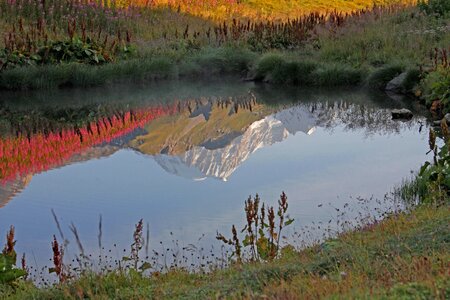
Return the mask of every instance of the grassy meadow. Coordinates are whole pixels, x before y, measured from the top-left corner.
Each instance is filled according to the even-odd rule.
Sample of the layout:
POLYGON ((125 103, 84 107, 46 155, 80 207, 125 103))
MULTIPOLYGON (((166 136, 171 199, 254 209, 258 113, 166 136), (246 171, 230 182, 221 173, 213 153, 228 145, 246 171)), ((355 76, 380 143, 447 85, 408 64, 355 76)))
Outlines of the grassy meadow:
POLYGON ((257 80, 280 84, 291 84, 307 86, 353 86, 360 85, 379 86, 404 71, 411 71, 409 78, 417 82, 419 76, 433 64, 433 49, 439 49, 439 56, 447 50, 450 43, 450 23, 446 7, 440 14, 440 6, 427 10, 425 3, 419 8, 416 4, 394 1, 378 1, 374 7, 372 1, 267 1, 182 1, 177 4, 155 1, 120 1, 104 2, 88 1, 84 4, 76 4, 70 0, 63 6, 52 0, 46 1, 44 7, 36 2, 1 0, 0 5, 0 26, 5 34, 0 46, 0 89, 32 89, 111 84, 118 80, 135 80, 139 81, 191 77, 219 76, 229 74, 249 80, 257 80), (203 15, 212 6, 218 9, 224 5, 229 11, 224 15, 232 16, 231 10, 239 9, 245 12, 230 18, 203 15), (260 10, 289 14, 278 18, 257 14, 260 10))

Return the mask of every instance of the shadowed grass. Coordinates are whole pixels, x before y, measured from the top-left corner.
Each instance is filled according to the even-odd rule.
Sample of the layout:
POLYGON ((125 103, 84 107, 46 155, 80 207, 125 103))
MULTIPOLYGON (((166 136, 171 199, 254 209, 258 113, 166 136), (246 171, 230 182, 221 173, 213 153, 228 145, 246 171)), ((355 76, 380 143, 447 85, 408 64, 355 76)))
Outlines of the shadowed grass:
POLYGON ((117 63, 98 66, 92 66, 75 63, 35 67, 36 66, 22 67, 4 71, 0 75, 0 88, 14 90, 39 89, 46 89, 71 86, 74 87, 84 87, 101 85, 122 79, 132 80, 161 79, 167 79, 176 77, 176 67, 169 59, 162 57, 150 59, 137 59, 117 62, 117 63))
POLYGON ((385 87, 387 83, 402 73, 404 69, 402 66, 398 65, 386 65, 376 70, 368 77, 367 84, 372 88, 381 89, 385 87))

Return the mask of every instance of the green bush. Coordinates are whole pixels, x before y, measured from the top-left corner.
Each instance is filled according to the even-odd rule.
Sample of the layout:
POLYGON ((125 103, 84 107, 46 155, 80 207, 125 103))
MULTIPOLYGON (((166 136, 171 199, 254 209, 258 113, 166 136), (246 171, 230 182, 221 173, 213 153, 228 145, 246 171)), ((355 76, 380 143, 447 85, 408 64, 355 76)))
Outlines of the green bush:
POLYGON ((434 130, 430 128, 429 143, 430 150, 433 154, 433 162, 426 162, 421 168, 417 177, 419 189, 419 195, 423 202, 438 203, 449 201, 450 189, 450 132, 448 126, 444 120, 441 125, 442 134, 444 138, 445 142, 443 146, 439 148, 436 143, 436 134, 434 130))
POLYGON ((395 299, 433 299, 433 292, 430 288, 425 285, 418 283, 413 282, 411 283, 403 284, 399 284, 395 285, 389 293, 389 296, 395 299))
POLYGON ((140 79, 165 79, 170 78, 176 75, 176 71, 175 64, 167 58, 161 57, 145 59, 139 60, 135 59, 97 66, 88 65, 80 63, 65 63, 54 65, 19 67, 0 72, 0 89, 18 90, 35 89, 44 89, 65 86, 81 87, 101 85, 113 81, 123 79, 131 80, 140 79))
POLYGON ((450 68, 441 66, 435 70, 427 74, 423 80, 422 79, 421 85, 423 92, 423 97, 429 106, 433 101, 437 100, 441 101, 444 106, 444 112, 450 112, 450 68))
POLYGON ((9 283, 13 282, 13 281, 26 275, 26 271, 19 269, 18 270, 15 266, 15 259, 13 256, 4 254, 0 254, 0 284, 9 283))
POLYGON ((443 16, 450 12, 450 1, 448 0, 429 0, 425 1, 420 1, 419 4, 420 9, 424 11, 429 14, 436 14, 442 16, 443 16))
POLYGON ((260 81, 266 79, 266 77, 274 71, 276 67, 285 63, 285 60, 281 55, 273 53, 270 53, 263 55, 257 63, 254 72, 255 73, 254 78, 255 80, 260 81))
POLYGON ((410 92, 420 83, 421 75, 422 75, 420 70, 416 68, 408 69, 406 77, 403 83, 402 82, 403 87, 406 91, 410 92))
POLYGON ((295 62, 283 62, 275 66, 275 67, 270 74, 271 80, 273 83, 284 84, 309 85, 313 83, 312 73, 318 68, 317 64, 310 62, 295 62))
POLYGON ((271 53, 265 55, 258 61, 254 70, 254 79, 258 81, 265 80, 278 84, 290 84, 311 85, 313 82, 312 74, 318 67, 317 63, 306 61, 286 61, 280 54, 271 53))
POLYGON ((188 58, 185 63, 186 67, 181 68, 182 71, 187 71, 191 70, 196 72, 200 69, 202 73, 207 74, 243 73, 247 72, 255 59, 255 54, 245 48, 229 47, 216 48, 218 49, 211 48, 207 48, 195 54, 192 58, 188 58), (195 64, 199 67, 194 67, 195 64))
POLYGON ((367 81, 369 87, 379 89, 384 89, 387 83, 403 72, 403 67, 398 65, 388 65, 378 69, 371 73, 367 81))
POLYGON ((12 51, 5 49, 0 49, 0 71, 23 66, 38 65, 52 65, 64 63, 72 63, 74 62, 91 65, 101 65, 112 61, 116 58, 129 58, 135 51, 134 47, 130 45, 123 45, 106 48, 88 38, 84 41, 78 38, 68 40, 54 41, 40 47, 34 52, 29 52, 25 50, 16 50, 12 51))
POLYGON ((342 65, 335 64, 323 66, 314 71, 312 74, 313 83, 317 86, 350 86, 359 85, 362 81, 364 77, 364 71, 352 68, 348 66, 342 65))

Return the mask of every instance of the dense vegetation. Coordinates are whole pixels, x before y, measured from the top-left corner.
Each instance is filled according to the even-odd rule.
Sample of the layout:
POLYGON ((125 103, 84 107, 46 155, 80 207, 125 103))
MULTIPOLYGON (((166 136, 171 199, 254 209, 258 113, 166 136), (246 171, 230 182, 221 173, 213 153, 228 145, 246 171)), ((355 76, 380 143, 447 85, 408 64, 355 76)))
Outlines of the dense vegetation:
MULTIPOLYGON (((415 6, 403 6, 390 2, 385 6, 367 8, 365 1, 345 1, 338 11, 304 14, 310 10, 305 9, 301 15, 296 15, 292 10, 292 5, 309 6, 312 12, 329 3, 325 2, 295 4, 291 1, 272 2, 227 1, 227 9, 245 8, 256 13, 261 5, 271 6, 273 11, 292 11, 290 18, 276 18, 272 21, 254 16, 253 18, 237 17, 233 19, 207 18, 201 12, 214 3, 207 1, 189 6, 183 0, 178 7, 151 1, 147 3, 118 1, 101 5, 94 1, 78 5, 68 0, 66 5, 57 5, 56 1, 34 2, 1 0, 0 5, 0 26, 6 33, 0 53, 0 88, 20 89, 99 85, 121 79, 139 80, 231 74, 253 80, 261 80, 279 84, 316 85, 360 85, 369 82, 370 86, 380 86, 405 70, 410 73, 408 84, 412 90, 420 76, 424 77, 433 63, 429 54, 436 49, 447 52, 450 41, 449 19, 445 1, 435 0, 415 6)), ((448 67, 444 66, 423 83, 426 95, 433 98, 436 88, 431 86, 435 77, 444 77, 444 86, 448 67)), ((213 7, 221 7, 219 0, 213 7)))

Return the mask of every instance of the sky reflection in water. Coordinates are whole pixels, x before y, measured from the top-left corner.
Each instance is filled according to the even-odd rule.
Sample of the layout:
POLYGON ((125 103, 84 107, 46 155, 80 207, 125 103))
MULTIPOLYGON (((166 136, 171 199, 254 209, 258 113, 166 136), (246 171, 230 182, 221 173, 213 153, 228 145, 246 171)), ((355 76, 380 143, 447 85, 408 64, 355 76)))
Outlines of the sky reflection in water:
MULTIPOLYGON (((381 198, 413 170, 417 169, 426 158, 427 144, 427 130, 419 131, 419 118, 403 123, 391 121, 389 109, 399 105, 385 99, 378 102, 361 92, 345 92, 334 95, 315 93, 313 97, 300 101, 295 105, 275 105, 274 111, 245 126, 240 134, 207 149, 198 143, 185 152, 173 149, 173 153, 147 153, 135 145, 130 149, 129 144, 116 145, 96 158, 70 164, 28 177, 29 183, 0 210, 0 232, 4 232, 13 223, 17 233, 17 250, 35 257, 41 267, 50 257, 50 240, 57 230, 51 215, 51 209, 55 210, 67 236, 71 237, 67 226, 72 222, 76 225, 88 253, 97 251, 97 230, 99 214, 103 217, 103 244, 108 247, 115 243, 128 250, 134 224, 141 218, 150 223, 151 247, 157 247, 160 240, 170 241, 170 232, 184 244, 193 243, 204 233, 207 243, 212 243, 217 230, 228 234, 231 224, 243 224, 243 201, 251 194, 259 193, 264 201, 275 204, 280 192, 285 190, 290 202, 289 211, 297 227, 320 221, 328 221, 335 213, 329 206, 317 207, 322 203, 331 203, 335 207, 342 207, 346 202, 354 203, 356 197, 381 198), (313 109, 314 103, 329 103, 313 109)), ((223 94, 246 95, 250 89, 258 98, 269 98, 274 91, 249 85, 236 85, 234 89, 222 91, 209 86, 206 90, 199 86, 192 88, 193 97, 203 92, 206 97, 223 94)), ((189 97, 188 92, 177 98, 171 88, 164 87, 167 99, 189 97)), ((298 99, 298 91, 284 97, 291 102, 298 99)), ((137 89, 140 97, 145 99, 145 89, 137 89)), ((76 101, 68 96, 67 102, 76 101)), ((87 93, 80 97, 90 97, 87 93)), ((111 145, 101 145, 105 149, 111 145)))

